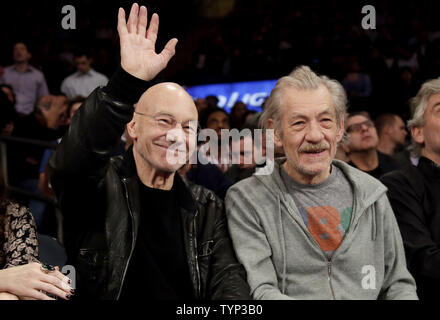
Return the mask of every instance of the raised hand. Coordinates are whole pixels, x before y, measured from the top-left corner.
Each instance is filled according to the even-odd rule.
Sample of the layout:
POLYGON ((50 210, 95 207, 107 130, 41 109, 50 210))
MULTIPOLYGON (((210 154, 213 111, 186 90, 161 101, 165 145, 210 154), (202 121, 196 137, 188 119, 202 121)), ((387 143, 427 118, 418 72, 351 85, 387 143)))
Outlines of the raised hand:
POLYGON ((155 44, 157 37, 159 22, 159 18, 157 14, 153 14, 147 31, 147 9, 143 6, 139 9, 138 3, 134 3, 131 9, 128 21, 126 24, 125 11, 120 7, 118 17, 118 31, 120 39, 121 53, 121 65, 124 70, 137 78, 148 81, 153 79, 157 74, 165 68, 169 61, 175 53, 175 47, 177 43, 177 38, 170 39, 160 54, 155 53, 155 44))

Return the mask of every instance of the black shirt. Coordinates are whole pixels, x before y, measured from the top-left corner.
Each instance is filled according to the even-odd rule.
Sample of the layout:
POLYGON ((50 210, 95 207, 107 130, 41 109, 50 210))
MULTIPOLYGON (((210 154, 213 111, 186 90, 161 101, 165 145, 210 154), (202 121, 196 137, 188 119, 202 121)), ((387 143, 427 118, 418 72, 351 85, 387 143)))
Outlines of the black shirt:
POLYGON ((170 190, 163 190, 150 188, 144 185, 139 181, 139 190, 141 202, 141 214, 138 235, 133 255, 130 261, 120 299, 180 300, 186 300, 193 299, 193 292, 183 238, 181 214, 178 205, 175 187, 170 190))
MULTIPOLYGON (((385 174, 392 171, 399 169, 399 166, 397 162, 390 156, 385 154, 378 151, 377 150, 378 156, 378 166, 374 169, 370 171, 363 171, 378 179, 385 174)), ((360 170, 353 162, 349 161, 348 164, 360 170)))
POLYGON ((418 297, 422 300, 431 299, 438 301, 440 284, 440 167, 431 160, 422 156, 419 160, 417 167, 410 165, 392 173, 385 175, 381 179, 388 189, 388 196, 399 226, 405 248, 408 268, 416 280, 418 297))

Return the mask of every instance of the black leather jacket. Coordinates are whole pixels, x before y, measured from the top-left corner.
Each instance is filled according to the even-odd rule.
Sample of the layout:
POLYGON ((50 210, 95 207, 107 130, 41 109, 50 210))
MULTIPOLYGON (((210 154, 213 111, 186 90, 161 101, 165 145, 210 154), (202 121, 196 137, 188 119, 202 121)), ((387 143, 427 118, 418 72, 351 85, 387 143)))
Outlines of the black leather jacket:
MULTIPOLYGON (((110 157, 124 130, 125 124, 130 121, 134 110, 132 104, 118 101, 107 93, 113 93, 107 89, 98 88, 89 96, 75 116, 68 132, 50 160, 51 181, 64 216, 64 242, 70 263, 76 268, 77 280, 77 295, 84 298, 103 299, 119 299, 124 280, 137 237, 139 224, 140 204, 137 175, 131 149, 124 156, 110 157)), ((200 186, 186 184, 176 172, 175 178, 183 224, 183 232, 190 273, 196 299, 250 299, 250 290, 246 280, 245 270, 237 261, 228 232, 223 203, 210 191, 200 186)))

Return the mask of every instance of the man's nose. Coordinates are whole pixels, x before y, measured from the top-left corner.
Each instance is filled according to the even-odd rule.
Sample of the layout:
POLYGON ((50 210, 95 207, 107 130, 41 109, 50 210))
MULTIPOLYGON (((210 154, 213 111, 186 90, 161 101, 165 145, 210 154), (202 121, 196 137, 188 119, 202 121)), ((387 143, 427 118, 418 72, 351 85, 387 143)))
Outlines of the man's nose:
POLYGON ((307 129, 305 137, 307 141, 312 142, 318 142, 322 140, 324 136, 320 127, 319 124, 315 123, 316 122, 312 122, 307 126, 306 131, 307 129))

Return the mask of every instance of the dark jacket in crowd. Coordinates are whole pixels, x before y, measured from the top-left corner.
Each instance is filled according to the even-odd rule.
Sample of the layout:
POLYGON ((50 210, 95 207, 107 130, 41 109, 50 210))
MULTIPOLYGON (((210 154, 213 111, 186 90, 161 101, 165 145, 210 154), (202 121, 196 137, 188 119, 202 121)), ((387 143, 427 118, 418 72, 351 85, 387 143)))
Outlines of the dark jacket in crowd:
POLYGON ((426 157, 421 157, 417 167, 410 165, 398 171, 392 172, 383 176, 381 180, 388 188, 388 196, 400 228, 407 257, 408 268, 416 280, 419 299, 438 299, 440 295, 440 167, 426 157))
MULTIPOLYGON (((50 160, 51 181, 64 216, 64 240, 70 263, 75 266, 77 275, 77 295, 87 298, 102 299, 119 299, 138 233, 140 216, 139 184, 131 149, 123 156, 111 157, 125 126, 132 118, 134 110, 133 105, 147 88, 147 82, 132 77, 120 67, 107 86, 96 90, 89 96, 73 119, 69 130, 50 160)), ((249 299, 250 290, 246 280, 245 270, 237 261, 228 232, 223 203, 212 192, 198 185, 187 185, 176 173, 174 182, 179 199, 179 207, 183 228, 184 244, 195 299, 249 299)))

